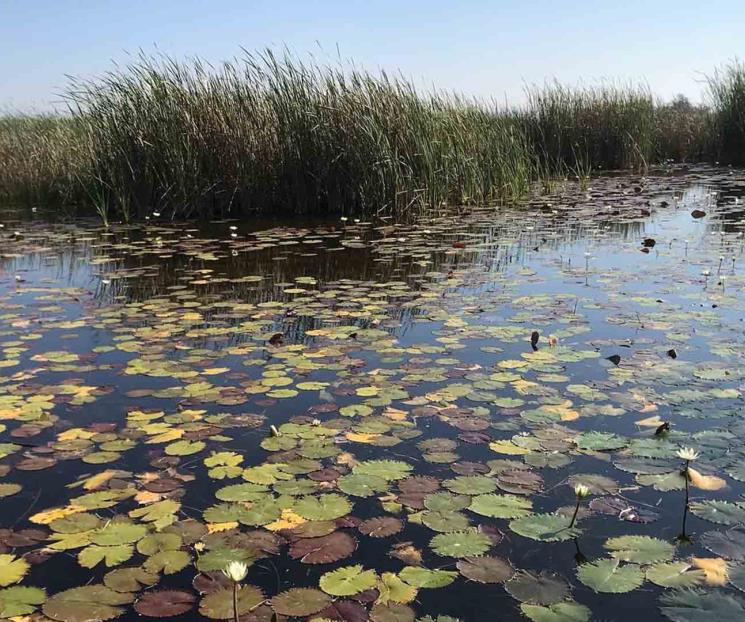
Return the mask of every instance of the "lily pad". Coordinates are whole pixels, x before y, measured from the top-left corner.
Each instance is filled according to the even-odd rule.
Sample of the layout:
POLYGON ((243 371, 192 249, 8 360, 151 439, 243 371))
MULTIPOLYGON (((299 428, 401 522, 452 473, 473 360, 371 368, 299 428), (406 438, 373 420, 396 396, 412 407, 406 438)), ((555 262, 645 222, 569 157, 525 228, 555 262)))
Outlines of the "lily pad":
POLYGON ((569 601, 552 604, 547 607, 522 603, 521 609, 525 616, 534 622, 588 622, 591 617, 591 610, 585 606, 575 602, 569 601))
POLYGON ((644 575, 638 565, 632 564, 623 564, 617 559, 601 559, 579 566, 577 573, 580 581, 595 591, 605 593, 623 593, 635 590, 644 583, 644 575))
POLYGON ((647 564, 672 559, 675 548, 672 544, 659 539, 646 536, 640 536, 630 535, 611 538, 606 541, 604 545, 606 549, 610 550, 612 556, 620 560, 642 564, 647 564))
POLYGON ((331 603, 331 598, 319 590, 311 588, 292 588, 274 596, 271 600, 271 606, 277 614, 296 617, 310 616, 319 612, 331 603))
POLYGON ((480 515, 495 518, 515 519, 527 516, 532 512, 532 504, 530 500, 514 495, 483 494, 473 498, 469 507, 470 510, 480 515))
POLYGON ((491 541, 489 537, 472 529, 462 531, 438 534, 430 541, 430 547, 439 555, 453 557, 468 557, 485 553, 491 546, 491 541))
POLYGON ((581 534, 581 530, 576 527, 570 527, 570 518, 557 514, 533 514, 525 517, 512 520, 509 525, 511 530, 517 534, 535 540, 549 542, 554 542, 567 540, 575 538, 581 534))
POLYGON ((145 592, 142 596, 134 605, 134 609, 141 615, 160 618, 181 615, 193 608, 196 599, 193 593, 182 590, 156 590, 145 592))
POLYGON ((504 584, 507 592, 520 602, 535 605, 550 605, 564 600, 569 595, 569 585, 561 576, 553 572, 545 570, 538 572, 520 570, 504 584))
POLYGON ((442 570, 433 570, 421 567, 408 566, 399 572, 399 577, 407 583, 418 588, 442 588, 452 583, 458 575, 457 572, 442 570))
POLYGON ((496 583, 500 583, 508 580, 514 575, 515 571, 509 562, 498 557, 482 556, 476 557, 467 557, 459 560, 456 565, 460 573, 466 578, 479 583, 491 584, 496 583))
MULTIPOLYGON (((199 613, 204 616, 212 619, 223 620, 234 619, 233 587, 227 587, 221 588, 204 596, 200 602, 199 607, 199 613)), ((238 592, 238 596, 237 607, 239 616, 247 614, 254 608, 264 601, 264 595, 258 587, 242 584, 238 592)))

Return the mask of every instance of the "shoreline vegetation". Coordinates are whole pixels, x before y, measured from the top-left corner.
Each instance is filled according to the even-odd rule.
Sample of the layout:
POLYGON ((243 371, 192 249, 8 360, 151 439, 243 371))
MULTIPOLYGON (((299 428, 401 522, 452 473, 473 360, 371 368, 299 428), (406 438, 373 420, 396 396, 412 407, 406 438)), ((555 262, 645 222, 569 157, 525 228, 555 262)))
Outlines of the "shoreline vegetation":
POLYGON ((535 183, 570 177, 586 180, 593 171, 615 169, 644 171, 648 165, 669 161, 745 165, 745 64, 735 60, 707 78, 707 106, 692 106, 684 97, 663 104, 644 86, 567 87, 557 83, 527 87, 527 104, 508 109, 453 93, 419 93, 406 78, 345 67, 311 64, 266 50, 215 66, 199 62, 142 56, 134 63, 90 80, 72 79, 65 94, 68 114, 0 116, 0 202, 48 208, 69 216, 98 213, 104 221, 141 219, 156 212, 169 219, 287 215, 407 215, 447 205, 483 204, 520 197, 535 183))

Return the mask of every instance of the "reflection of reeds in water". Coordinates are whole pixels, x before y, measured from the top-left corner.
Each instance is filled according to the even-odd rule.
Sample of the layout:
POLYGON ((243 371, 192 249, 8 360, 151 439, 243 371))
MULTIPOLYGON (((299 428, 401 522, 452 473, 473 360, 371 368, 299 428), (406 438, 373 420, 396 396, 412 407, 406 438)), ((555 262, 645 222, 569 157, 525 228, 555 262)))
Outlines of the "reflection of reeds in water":
MULTIPOLYGON (((385 322, 373 325, 396 335, 404 335, 423 310, 418 298, 433 284, 446 296, 470 295, 489 290, 500 272, 525 263, 545 252, 556 252, 640 238, 645 226, 642 219, 577 218, 564 199, 576 190, 567 186, 552 204, 562 209, 546 209, 538 199, 520 208, 504 210, 496 221, 489 210, 474 210, 470 214, 448 215, 409 225, 388 225, 379 231, 372 225, 337 226, 323 225, 305 229, 279 228, 231 237, 227 224, 213 225, 198 231, 190 225, 169 225, 97 227, 52 227, 37 223, 17 226, 21 236, 8 251, 18 251, 19 257, 2 260, 5 272, 36 271, 57 283, 89 290, 97 303, 104 308, 133 303, 150 303, 155 311, 187 313, 186 301, 197 300, 202 318, 194 325, 235 327, 257 313, 269 320, 266 330, 282 331, 290 343, 307 341, 306 331, 343 323, 372 326, 368 313, 357 313, 372 300, 384 310, 385 322), (450 271, 466 275, 452 289, 443 280, 450 271), (335 310, 351 310, 353 315, 326 313, 335 310), (455 253, 454 241, 467 241, 455 253), (308 293, 286 291, 296 287, 305 288, 308 293), (276 301, 277 307, 257 306, 276 301), (303 278, 312 278, 315 282, 303 284, 303 278), (238 303, 251 307, 234 309, 238 303), (399 282, 402 287, 384 285, 399 282)), ((623 198, 617 178, 606 178, 595 185, 604 199, 592 198, 581 209, 593 211, 593 202, 613 198, 615 205, 626 200, 630 210, 645 197, 623 198)), ((196 337, 195 342, 204 347, 230 348, 247 340, 238 330, 221 335, 196 337)), ((143 326, 160 322, 154 314, 147 322, 143 317, 127 320, 143 326)), ((680 196, 686 196, 685 180, 679 177, 680 196)))

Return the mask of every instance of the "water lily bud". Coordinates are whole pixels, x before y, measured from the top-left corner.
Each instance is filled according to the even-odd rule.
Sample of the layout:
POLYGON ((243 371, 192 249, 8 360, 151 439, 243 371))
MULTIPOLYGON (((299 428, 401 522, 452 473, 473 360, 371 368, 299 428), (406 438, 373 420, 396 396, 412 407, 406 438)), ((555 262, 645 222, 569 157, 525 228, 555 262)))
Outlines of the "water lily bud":
POLYGON ((584 498, 589 496, 591 492, 588 486, 581 484, 577 484, 574 489, 577 498, 584 498))

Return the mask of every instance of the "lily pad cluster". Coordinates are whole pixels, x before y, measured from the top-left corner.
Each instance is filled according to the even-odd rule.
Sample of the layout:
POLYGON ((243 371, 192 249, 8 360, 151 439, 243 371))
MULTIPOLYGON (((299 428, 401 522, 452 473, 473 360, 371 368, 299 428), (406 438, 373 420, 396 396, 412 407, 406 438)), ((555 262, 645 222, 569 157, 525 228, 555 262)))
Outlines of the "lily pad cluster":
POLYGON ((587 191, 569 183, 553 197, 533 196, 516 210, 436 214, 418 222, 342 222, 250 232, 243 223, 114 225, 109 229, 19 222, 3 228, 0 335, 0 620, 23 616, 67 622, 137 616, 273 621, 294 618, 356 622, 448 622, 473 616, 461 593, 498 600, 502 618, 553 622, 601 619, 609 613, 592 605, 632 591, 653 616, 686 622, 745 614, 744 422, 745 351, 741 317, 745 311, 745 227, 730 194, 742 191, 727 173, 705 172, 641 179, 601 178, 587 191), (237 591, 222 571, 232 562, 246 563, 249 572, 237 591), (654 227, 656 245, 643 244, 648 227, 654 227), (706 218, 680 217, 704 206, 706 218), (701 179, 721 193, 700 192, 701 179))

